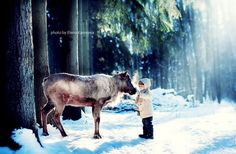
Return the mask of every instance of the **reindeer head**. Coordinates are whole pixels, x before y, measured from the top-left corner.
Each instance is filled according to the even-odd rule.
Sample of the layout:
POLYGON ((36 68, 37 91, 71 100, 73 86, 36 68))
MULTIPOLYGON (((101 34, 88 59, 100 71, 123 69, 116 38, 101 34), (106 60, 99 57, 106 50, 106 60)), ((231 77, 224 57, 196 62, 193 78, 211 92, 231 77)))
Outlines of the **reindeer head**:
POLYGON ((121 92, 128 93, 131 95, 135 94, 137 90, 136 89, 131 82, 130 76, 129 75, 127 71, 123 72, 125 73, 120 73, 116 72, 118 73, 114 76, 116 80, 118 83, 119 88, 121 92))

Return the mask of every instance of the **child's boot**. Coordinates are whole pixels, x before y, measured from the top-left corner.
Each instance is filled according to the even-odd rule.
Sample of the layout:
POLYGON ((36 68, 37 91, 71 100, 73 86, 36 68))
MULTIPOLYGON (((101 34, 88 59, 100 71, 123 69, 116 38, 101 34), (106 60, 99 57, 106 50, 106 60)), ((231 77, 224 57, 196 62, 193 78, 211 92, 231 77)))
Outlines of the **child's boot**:
POLYGON ((145 129, 143 129, 143 134, 139 134, 139 137, 142 138, 146 138, 147 136, 147 130, 145 129))
POLYGON ((148 129, 148 132, 146 136, 146 139, 154 139, 153 132, 153 127, 152 127, 148 129))

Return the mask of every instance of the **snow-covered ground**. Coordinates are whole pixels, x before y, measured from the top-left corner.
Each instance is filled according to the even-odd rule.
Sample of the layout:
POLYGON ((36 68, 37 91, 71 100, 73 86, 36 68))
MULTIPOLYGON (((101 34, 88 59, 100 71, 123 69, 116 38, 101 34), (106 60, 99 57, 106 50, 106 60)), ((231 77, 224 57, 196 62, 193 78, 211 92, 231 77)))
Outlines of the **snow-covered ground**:
MULTIPOLYGON (((19 129, 14 131, 13 139, 22 145, 21 149, 15 152, 6 147, 0 147, 0 154, 71 154, 91 154, 110 153, 115 154, 124 153, 147 154, 151 153, 160 154, 236 154, 236 105, 228 101, 224 101, 220 104, 213 102, 206 102, 203 104, 195 104, 191 102, 186 102, 184 98, 178 95, 172 90, 152 89, 154 109, 154 140, 147 140, 139 138, 138 134, 142 133, 142 125, 140 117, 133 110, 134 107, 132 99, 123 101, 114 108, 116 110, 109 110, 112 108, 106 108, 101 114, 100 132, 103 139, 92 139, 94 129, 93 120, 90 108, 87 109, 87 113, 83 115, 83 118, 77 121, 65 120, 63 124, 68 136, 63 138, 57 129, 48 125, 50 136, 39 136, 45 148, 41 148, 31 130, 25 129, 19 129)), ((40 128, 40 134, 43 132, 40 128)))

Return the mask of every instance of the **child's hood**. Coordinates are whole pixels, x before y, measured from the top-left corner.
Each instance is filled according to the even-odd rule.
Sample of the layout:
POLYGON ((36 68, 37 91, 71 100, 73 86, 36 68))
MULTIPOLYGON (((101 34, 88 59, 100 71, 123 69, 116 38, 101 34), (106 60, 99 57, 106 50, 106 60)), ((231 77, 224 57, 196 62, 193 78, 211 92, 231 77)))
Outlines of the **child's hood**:
POLYGON ((148 78, 143 78, 139 80, 144 84, 145 88, 150 88, 151 84, 151 80, 148 78))

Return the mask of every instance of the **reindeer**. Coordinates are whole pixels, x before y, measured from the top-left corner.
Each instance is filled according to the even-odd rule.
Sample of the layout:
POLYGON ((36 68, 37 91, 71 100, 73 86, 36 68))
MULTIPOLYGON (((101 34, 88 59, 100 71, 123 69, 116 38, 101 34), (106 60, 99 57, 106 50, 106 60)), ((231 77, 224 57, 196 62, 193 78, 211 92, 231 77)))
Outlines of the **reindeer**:
POLYGON ((128 75, 127 71, 123 73, 118 73, 113 76, 102 74, 97 74, 90 76, 83 76, 65 73, 61 73, 53 74, 45 78, 44 79, 42 84, 45 97, 46 97, 47 102, 41 110, 41 119, 43 130, 43 135, 48 136, 47 123, 47 117, 50 112, 54 109, 55 113, 53 117, 56 126, 60 132, 63 137, 67 136, 67 135, 61 123, 60 118, 64 109, 66 105, 85 107, 85 106, 92 107, 92 114, 94 119, 95 129, 93 138, 98 139, 102 137, 99 132, 100 114, 101 110, 105 105, 114 101, 119 97, 121 93, 127 93, 131 95, 135 94, 136 90, 132 84, 129 74, 128 75))

